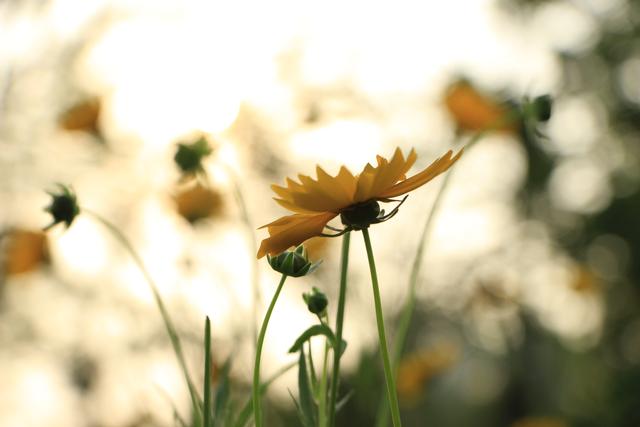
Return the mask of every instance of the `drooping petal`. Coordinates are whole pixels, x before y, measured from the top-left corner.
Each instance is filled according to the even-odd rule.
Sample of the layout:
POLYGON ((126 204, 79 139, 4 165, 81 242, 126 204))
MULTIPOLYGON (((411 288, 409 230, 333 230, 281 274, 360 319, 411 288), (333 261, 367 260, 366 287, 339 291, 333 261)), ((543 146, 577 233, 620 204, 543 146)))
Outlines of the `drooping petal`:
POLYGON ((421 172, 411 177, 392 186, 376 195, 377 198, 384 199, 399 196, 415 189, 425 184, 448 169, 459 159, 463 152, 462 148, 456 155, 452 157, 452 150, 448 151, 445 155, 435 161, 424 170, 421 172))
POLYGON ((262 241, 256 257, 261 258, 267 254, 276 255, 293 246, 297 246, 309 238, 320 235, 328 222, 338 215, 332 212, 326 212, 318 214, 296 214, 283 217, 260 228, 267 228, 270 236, 262 241))

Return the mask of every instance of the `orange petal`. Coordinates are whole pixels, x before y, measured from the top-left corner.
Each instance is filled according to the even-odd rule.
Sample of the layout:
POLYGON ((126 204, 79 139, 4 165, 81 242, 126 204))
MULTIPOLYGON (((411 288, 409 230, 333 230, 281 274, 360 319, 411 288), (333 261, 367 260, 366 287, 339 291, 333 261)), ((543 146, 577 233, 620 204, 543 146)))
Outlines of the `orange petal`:
POLYGON ((268 228, 270 236, 262 241, 259 250, 257 254, 257 258, 261 258, 267 254, 274 255, 281 253, 291 247, 299 245, 309 238, 320 235, 328 222, 338 215, 332 212, 325 212, 318 214, 296 214, 283 217, 260 228, 268 228))
POLYGON ((398 147, 390 161, 389 161, 377 155, 378 166, 375 168, 368 164, 358 178, 358 187, 354 199, 355 202, 361 202, 377 198, 378 194, 384 191, 403 178, 405 174, 413 164, 417 157, 414 150, 411 151, 406 161, 401 151, 398 147))
POLYGON ((448 151, 445 155, 435 161, 424 170, 421 172, 407 179, 396 184, 375 196, 378 198, 392 198, 409 192, 425 184, 448 169, 459 159, 463 152, 462 148, 453 158, 452 155, 452 150, 448 151))
POLYGON ((339 173, 334 177, 325 172, 322 168, 316 167, 317 180, 303 174, 298 175, 300 183, 287 178, 287 188, 273 184, 272 189, 279 197, 278 202, 284 207, 297 213, 322 212, 337 212, 342 208, 352 203, 356 179, 345 167, 341 168, 339 173))

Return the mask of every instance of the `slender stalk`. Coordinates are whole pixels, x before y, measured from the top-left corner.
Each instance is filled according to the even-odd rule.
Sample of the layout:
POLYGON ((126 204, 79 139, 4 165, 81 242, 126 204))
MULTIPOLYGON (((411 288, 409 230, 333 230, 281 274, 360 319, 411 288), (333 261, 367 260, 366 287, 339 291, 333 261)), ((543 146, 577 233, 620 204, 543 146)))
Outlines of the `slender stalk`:
MULTIPOLYGON (((226 170, 231 179, 234 195, 238 206, 240 210, 241 218, 248 232, 250 238, 251 250, 251 254, 257 253, 258 249, 257 243, 254 232, 255 228, 250 218, 249 213, 244 195, 238 179, 234 171, 228 166, 226 170)), ((252 269, 251 273, 252 283, 252 294, 253 315, 252 328, 253 344, 257 343, 258 328, 257 323, 257 314, 261 299, 259 284, 259 272, 257 258, 252 255, 252 269)), ((257 350, 254 346, 254 353, 257 350)))
POLYGON ((394 377, 390 362, 385 331, 382 307, 374 258, 369 235, 367 227, 362 230, 365 243, 370 270, 374 300, 380 350, 382 357, 387 391, 387 395, 394 427, 401 427, 400 414, 394 377))
MULTIPOLYGON (((328 369, 328 359, 329 343, 325 342, 324 354, 323 361, 322 373, 320 381, 318 405, 319 417, 318 416, 319 423, 319 427, 327 427, 327 414, 326 410, 327 400, 327 391, 328 369)), ((326 322, 321 319, 322 323, 326 324, 326 322)))
POLYGON ((88 209, 82 208, 81 212, 85 213, 92 217, 108 229, 120 244, 127 250, 142 273, 150 288, 157 306, 161 314, 165 328, 169 336, 174 351, 182 370, 189 389, 195 417, 198 424, 201 422, 201 408, 199 395, 189 375, 186 362, 179 337, 177 332, 156 285, 150 274, 139 255, 125 235, 120 231, 118 227, 100 215, 88 209))
MULTIPOLYGON (((336 316, 336 338, 338 343, 342 342, 344 315, 346 296, 347 278, 350 238, 350 232, 343 234, 342 244, 340 286, 338 304, 336 316)), ((341 356, 340 351, 333 351, 334 355, 332 375, 330 400, 329 403, 329 426, 333 427, 335 424, 335 417, 337 397, 339 386, 339 378, 340 360, 341 356)))
MULTIPOLYGON (((405 345, 408 332, 415 309, 417 296, 417 287, 425 250, 431 230, 443 199, 451 179, 454 169, 450 169, 445 175, 423 227, 409 277, 409 290, 407 300, 403 308, 398 324, 393 347, 393 355, 392 364, 394 376, 395 377, 405 345)), ((389 408, 384 398, 378 407, 376 427, 387 427, 389 418, 388 416, 389 408)), ((485 129, 476 133, 468 142, 465 147, 468 150, 478 141, 483 138, 486 134, 504 123, 502 120, 485 129)), ((521 117, 518 115, 509 115, 504 122, 514 121, 521 117)))
POLYGON ((204 427, 211 427, 211 388, 212 384, 211 371, 211 330, 209 317, 207 315, 205 325, 205 356, 204 379, 204 427))
POLYGON ((263 423, 262 416, 262 411, 260 399, 260 369, 261 353, 268 324, 272 313, 287 276, 288 275, 283 274, 266 313, 260 330, 256 347, 256 352, 253 379, 253 387, 252 394, 254 417, 256 427, 262 427, 263 423))

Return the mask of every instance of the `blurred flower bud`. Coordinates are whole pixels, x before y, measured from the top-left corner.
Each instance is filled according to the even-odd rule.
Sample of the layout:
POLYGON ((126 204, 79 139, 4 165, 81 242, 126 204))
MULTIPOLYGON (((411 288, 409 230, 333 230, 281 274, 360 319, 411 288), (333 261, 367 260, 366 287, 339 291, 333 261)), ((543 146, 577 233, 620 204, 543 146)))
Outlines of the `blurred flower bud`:
POLYGON ((303 293, 303 299, 307 305, 309 311, 314 314, 318 315, 322 315, 325 311, 328 305, 328 300, 325 294, 320 291, 314 286, 311 293, 303 293))
POLYGON ((207 156, 211 154, 212 150, 205 136, 198 138, 195 142, 190 144, 186 143, 179 143, 178 148, 174 157, 174 160, 177 165, 184 174, 194 174, 203 171, 202 161, 207 156))
POLYGON ((67 228, 71 225, 75 218, 80 213, 80 209, 77 203, 77 199, 75 194, 71 187, 60 184, 58 184, 59 190, 58 192, 47 192, 52 198, 51 204, 43 209, 53 216, 53 222, 43 229, 47 230, 59 223, 64 222, 67 228))
POLYGON ((321 261, 313 263, 308 260, 307 250, 301 245, 292 251, 286 251, 274 257, 268 255, 267 258, 270 265, 276 271, 291 277, 299 277, 307 275, 314 271, 321 262, 321 261))
POLYGON ((553 102, 550 95, 543 95, 535 98, 532 102, 532 107, 533 113, 536 119, 541 122, 545 122, 549 120, 551 116, 552 110, 552 106, 553 102))

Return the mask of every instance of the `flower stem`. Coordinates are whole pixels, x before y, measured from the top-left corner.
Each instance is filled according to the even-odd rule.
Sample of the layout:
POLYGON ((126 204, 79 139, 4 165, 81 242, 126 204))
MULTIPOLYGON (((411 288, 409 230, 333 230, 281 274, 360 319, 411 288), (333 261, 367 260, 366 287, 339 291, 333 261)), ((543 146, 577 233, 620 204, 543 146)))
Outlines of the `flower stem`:
POLYGON ((129 253, 142 273, 150 288, 157 306, 161 314, 165 328, 169 336, 175 354, 177 358, 186 380, 193 406, 194 415, 199 423, 201 418, 200 399, 198 393, 190 378, 180 340, 174 325, 164 303, 157 287, 149 272, 145 266, 140 256, 127 238, 118 227, 97 213, 82 207, 81 212, 85 213, 92 217, 108 229, 109 231, 129 253))
MULTIPOLYGON (((250 253, 253 254, 257 253, 258 249, 257 243, 254 232, 255 228, 251 220, 243 191, 237 176, 231 167, 226 167, 226 172, 231 178, 234 196, 240 212, 240 217, 246 228, 250 241, 251 249, 250 253)), ((257 344, 257 337, 258 333, 257 328, 257 309, 260 305, 261 299, 259 284, 259 272, 257 260, 255 256, 251 256, 252 262, 252 269, 251 273, 252 285, 252 303, 253 307, 252 332, 252 342, 257 344)), ((253 349, 255 354, 256 348, 253 349)))
POLYGON ((377 275, 374 258, 369 235, 367 227, 362 230, 365 243, 370 270, 374 300, 380 351, 382 356, 386 383, 387 395, 394 427, 400 427, 401 423, 394 374, 391 368, 387 346, 382 308, 377 275))
MULTIPOLYGON (((402 311, 395 336, 393 348, 393 355, 392 364, 394 376, 395 377, 405 345, 411 320, 415 311, 418 280, 422 265, 424 252, 428 241, 428 237, 449 184, 453 173, 453 169, 445 174, 442 182, 426 220, 421 234, 409 277, 409 289, 408 296, 402 311)), ((384 399, 379 406, 376 427, 387 427, 388 423, 388 414, 389 408, 384 399)), ((499 122, 486 129, 478 132, 470 139, 465 148, 469 149, 478 141, 484 137, 488 132, 503 122, 499 122)), ((518 119, 516 117, 512 117, 509 121, 518 119)))
MULTIPOLYGON (((318 421, 319 419, 318 426, 321 427, 327 427, 327 411, 326 413, 327 405, 327 390, 328 368, 328 357, 329 343, 325 342, 324 354, 323 361, 322 374, 320 382, 319 393, 319 399, 318 410, 319 414, 318 421)), ((321 317, 321 322, 326 325, 326 323, 321 317)))
MULTIPOLYGON (((338 343, 342 342, 344 315, 346 296, 347 278, 350 238, 350 232, 346 232, 343 236, 342 242, 341 265, 340 285, 337 311, 336 316, 336 338, 338 343)), ((341 356, 340 351, 334 351, 334 355, 331 388, 331 392, 329 404, 329 426, 332 427, 335 425, 335 417, 337 397, 339 386, 339 378, 340 360, 341 356)))
POLYGON ((260 399, 260 365, 262 349, 267 328, 272 312, 287 277, 287 275, 283 274, 265 315, 259 334, 256 346, 255 362, 253 376, 253 388, 252 393, 254 417, 255 427, 262 427, 263 423, 262 416, 262 411, 260 399))

